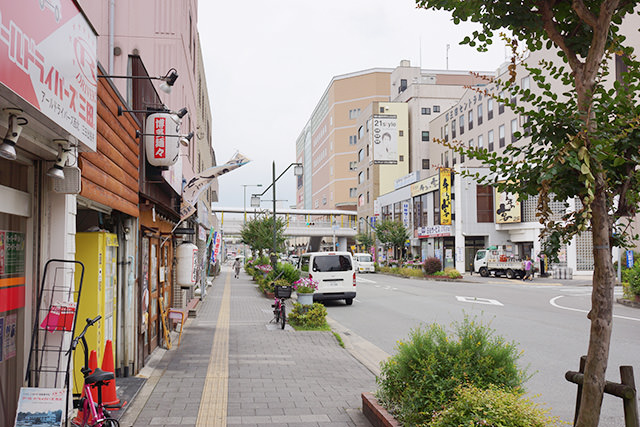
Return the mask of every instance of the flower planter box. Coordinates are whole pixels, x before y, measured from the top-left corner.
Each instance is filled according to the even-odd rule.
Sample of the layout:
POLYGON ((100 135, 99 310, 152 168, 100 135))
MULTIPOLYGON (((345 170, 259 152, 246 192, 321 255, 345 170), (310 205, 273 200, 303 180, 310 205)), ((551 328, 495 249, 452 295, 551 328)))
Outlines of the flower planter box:
POLYGON ((375 427, 399 427, 400 425, 388 411, 378 404, 377 399, 369 392, 362 392, 362 410, 364 415, 371 424, 375 427))
POLYGON ((267 298, 274 299, 275 297, 275 296, 274 292, 271 292, 265 291, 264 294, 267 298))

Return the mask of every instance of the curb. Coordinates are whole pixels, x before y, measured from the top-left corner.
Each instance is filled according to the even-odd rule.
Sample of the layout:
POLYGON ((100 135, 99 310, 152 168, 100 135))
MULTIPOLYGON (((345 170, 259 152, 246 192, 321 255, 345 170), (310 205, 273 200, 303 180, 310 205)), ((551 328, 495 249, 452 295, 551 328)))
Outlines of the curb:
POLYGON ((632 301, 627 299, 621 298, 619 298, 615 301, 618 303, 622 305, 623 305, 635 308, 640 308, 640 302, 632 301))
POLYGON ((361 394, 362 398, 362 412, 373 427, 399 427, 400 425, 390 413, 380 406, 373 394, 369 392, 364 392, 361 394))

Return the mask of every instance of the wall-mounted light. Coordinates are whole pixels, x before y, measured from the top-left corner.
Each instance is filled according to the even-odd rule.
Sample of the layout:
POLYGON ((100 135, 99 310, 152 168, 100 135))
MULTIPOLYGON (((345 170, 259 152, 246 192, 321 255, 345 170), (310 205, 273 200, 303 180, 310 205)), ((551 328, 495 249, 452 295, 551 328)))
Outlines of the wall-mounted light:
POLYGON ((186 146, 188 146, 194 135, 194 134, 195 133, 191 132, 185 136, 180 137, 179 142, 180 140, 181 145, 186 146))
POLYGON ((174 115, 179 119, 183 118, 188 112, 187 108, 185 107, 177 111, 171 111, 165 108, 161 110, 128 110, 121 106, 117 106, 117 115, 121 117, 124 112, 131 113, 157 113, 159 112, 164 113, 168 113, 174 115))
POLYGON ((15 108, 8 108, 4 110, 9 113, 7 132, 0 146, 0 157, 11 160, 15 160, 17 156, 15 145, 18 140, 23 127, 29 121, 24 117, 20 116, 22 110, 15 108))
POLYGON ((47 176, 57 179, 65 179, 64 169, 70 152, 69 144, 67 140, 58 139, 53 141, 58 143, 58 153, 55 164, 47 171, 47 176))
POLYGON ((166 93, 170 93, 173 86, 178 77, 177 69, 172 68, 163 76, 156 77, 148 76, 134 76, 112 75, 98 75, 98 77, 103 78, 117 78, 136 79, 159 80, 163 82, 159 87, 162 91, 166 93))

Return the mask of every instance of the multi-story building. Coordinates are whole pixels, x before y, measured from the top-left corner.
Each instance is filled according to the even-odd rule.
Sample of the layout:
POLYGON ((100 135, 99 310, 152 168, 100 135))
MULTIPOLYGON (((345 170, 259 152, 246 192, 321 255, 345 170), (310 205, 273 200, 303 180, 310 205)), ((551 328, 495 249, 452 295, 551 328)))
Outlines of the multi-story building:
POLYGON ((357 202, 357 174, 353 164, 357 157, 357 121, 363 110, 374 101, 388 101, 390 93, 390 69, 371 69, 333 77, 296 142, 296 161, 303 163, 305 173, 298 181, 296 204, 297 208, 314 209, 338 209, 355 210, 357 202))

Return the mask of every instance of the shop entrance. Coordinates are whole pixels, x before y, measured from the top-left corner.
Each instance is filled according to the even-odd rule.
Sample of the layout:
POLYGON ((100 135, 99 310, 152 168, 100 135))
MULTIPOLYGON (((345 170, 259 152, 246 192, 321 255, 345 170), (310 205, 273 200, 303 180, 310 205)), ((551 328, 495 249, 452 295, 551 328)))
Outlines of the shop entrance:
POLYGON ((485 236, 465 236, 465 271, 469 272, 473 271, 473 265, 476 252, 481 249, 485 248, 485 236))

